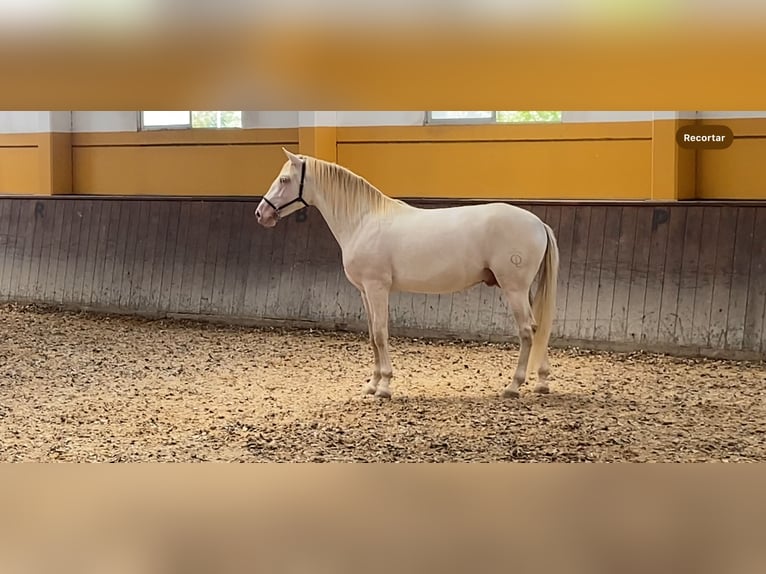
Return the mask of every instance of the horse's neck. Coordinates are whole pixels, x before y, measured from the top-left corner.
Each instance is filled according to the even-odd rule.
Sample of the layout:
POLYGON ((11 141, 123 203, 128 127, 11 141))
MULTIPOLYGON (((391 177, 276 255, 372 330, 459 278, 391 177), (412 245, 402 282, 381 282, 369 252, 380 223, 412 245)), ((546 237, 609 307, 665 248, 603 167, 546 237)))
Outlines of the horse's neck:
POLYGON ((332 203, 333 199, 320 192, 315 199, 315 206, 321 213, 329 228, 342 250, 344 250, 347 245, 358 231, 363 222, 371 215, 369 210, 361 209, 352 211, 346 215, 342 209, 335 209, 332 203))

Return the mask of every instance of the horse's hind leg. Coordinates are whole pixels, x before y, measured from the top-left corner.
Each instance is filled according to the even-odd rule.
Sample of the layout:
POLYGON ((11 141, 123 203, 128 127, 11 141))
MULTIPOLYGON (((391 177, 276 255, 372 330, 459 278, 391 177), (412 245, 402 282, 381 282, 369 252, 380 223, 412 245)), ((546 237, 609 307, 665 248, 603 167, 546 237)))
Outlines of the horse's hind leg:
MULTIPOLYGON (((549 388, 547 380, 550 373, 550 366, 548 358, 548 351, 547 347, 543 350, 543 354, 541 358, 541 362, 537 372, 538 381, 533 391, 540 394, 545 394, 549 393, 549 388)), ((531 288, 529 291, 529 301, 530 307, 533 307, 533 293, 531 288)))
POLYGON ((520 346, 518 364, 511 383, 504 388, 503 397, 508 398, 517 398, 519 394, 519 389, 526 381, 526 373, 534 334, 536 327, 527 291, 510 290, 506 288, 504 294, 511 309, 518 327, 520 346))

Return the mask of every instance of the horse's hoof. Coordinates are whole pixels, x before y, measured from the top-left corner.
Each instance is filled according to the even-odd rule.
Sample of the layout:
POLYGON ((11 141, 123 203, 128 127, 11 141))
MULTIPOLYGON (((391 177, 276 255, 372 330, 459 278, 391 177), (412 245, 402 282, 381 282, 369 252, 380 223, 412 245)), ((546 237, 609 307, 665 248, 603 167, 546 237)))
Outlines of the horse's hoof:
POLYGON ((511 398, 515 399, 519 398, 520 395, 518 390, 514 390, 509 388, 507 388, 503 391, 502 396, 504 398, 511 398))
POLYGON ((377 388, 370 383, 367 383, 363 385, 363 394, 368 395, 372 395, 376 393, 377 388))
POLYGON ((375 398, 390 399, 391 397, 391 393, 389 390, 383 389, 378 389, 374 394, 375 398))
POLYGON ((546 385, 538 385, 534 388, 534 392, 540 394, 549 394, 550 391, 548 386, 546 385))

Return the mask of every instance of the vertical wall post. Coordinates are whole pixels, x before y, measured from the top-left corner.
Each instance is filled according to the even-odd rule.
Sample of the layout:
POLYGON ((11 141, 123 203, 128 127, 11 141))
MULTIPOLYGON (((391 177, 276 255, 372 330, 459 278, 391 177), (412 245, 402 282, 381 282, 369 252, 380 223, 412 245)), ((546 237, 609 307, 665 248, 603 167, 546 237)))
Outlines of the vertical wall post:
POLYGON ((312 156, 333 163, 337 161, 337 112, 320 111, 316 112, 300 112, 299 114, 299 149, 300 153, 312 156))
POLYGON ((696 197, 696 154, 694 150, 680 148, 676 142, 676 132, 682 127, 696 124, 696 112, 677 112, 654 112, 652 123, 652 162, 651 199, 657 201, 671 201, 687 199, 692 199, 696 197))

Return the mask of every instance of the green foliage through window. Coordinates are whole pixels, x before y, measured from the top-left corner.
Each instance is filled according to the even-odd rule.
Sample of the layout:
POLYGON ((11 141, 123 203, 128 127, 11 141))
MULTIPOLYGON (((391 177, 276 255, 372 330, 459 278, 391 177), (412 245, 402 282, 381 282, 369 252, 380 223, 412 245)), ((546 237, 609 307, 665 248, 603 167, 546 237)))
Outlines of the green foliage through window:
POLYGON ((214 128, 242 128, 242 111, 143 111, 142 116, 142 127, 146 129, 155 129, 214 128))
POLYGON ((562 111, 431 111, 429 114, 429 121, 433 123, 480 123, 484 124, 489 123, 527 123, 558 122, 562 121, 562 111))
POLYGON ((562 111, 496 111, 496 121, 499 123, 505 123, 544 122, 560 122, 562 119, 562 111))
POLYGON ((192 111, 192 128, 238 128, 242 126, 241 111, 192 111))

